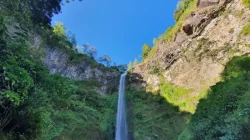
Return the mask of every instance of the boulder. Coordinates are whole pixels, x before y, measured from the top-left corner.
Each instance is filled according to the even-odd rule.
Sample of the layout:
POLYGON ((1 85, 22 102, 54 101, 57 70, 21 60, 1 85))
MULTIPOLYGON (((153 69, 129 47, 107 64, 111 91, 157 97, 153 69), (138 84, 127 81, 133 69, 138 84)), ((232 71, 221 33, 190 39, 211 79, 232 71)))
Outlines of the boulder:
POLYGON ((183 31, 188 35, 192 35, 193 33, 193 25, 191 24, 187 24, 183 26, 183 31))

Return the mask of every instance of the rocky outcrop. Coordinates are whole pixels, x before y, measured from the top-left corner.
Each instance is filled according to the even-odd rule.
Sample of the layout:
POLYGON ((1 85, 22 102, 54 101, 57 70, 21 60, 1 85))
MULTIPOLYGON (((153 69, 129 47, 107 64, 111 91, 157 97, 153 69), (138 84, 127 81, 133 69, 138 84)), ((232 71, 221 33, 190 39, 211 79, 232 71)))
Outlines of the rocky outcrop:
POLYGON ((203 7, 209 6, 211 7, 204 8, 201 8, 195 12, 194 12, 186 19, 183 27, 183 31, 188 35, 192 35, 193 38, 198 36, 204 29, 214 18, 218 17, 218 15, 221 12, 225 11, 226 5, 232 0, 221 0, 219 5, 219 0, 200 0, 198 5, 199 7, 203 7), (214 6, 210 6, 210 5, 212 5, 214 6))
POLYGON ((200 7, 204 7, 218 4, 220 0, 199 0, 198 5, 200 7))
POLYGON ((159 85, 163 82, 168 82, 178 86, 194 90, 188 97, 194 97, 199 95, 201 91, 220 81, 220 73, 224 70, 224 66, 231 58, 249 53, 250 49, 248 44, 250 44, 250 37, 241 35, 241 31, 244 25, 250 21, 250 10, 242 5, 241 0, 200 0, 197 8, 187 19, 183 21, 183 27, 176 35, 175 39, 170 42, 163 41, 155 46, 157 50, 156 54, 152 57, 136 67, 131 72, 141 76, 142 78, 147 84, 145 85, 153 85, 153 90, 159 90, 159 85), (155 74, 153 71, 157 68, 158 70, 155 74))
POLYGON ((103 95, 109 91, 109 90, 114 89, 118 87, 119 75, 121 74, 117 71, 111 70, 104 70, 102 66, 92 67, 91 63, 87 60, 83 60, 79 63, 69 63, 69 55, 65 52, 55 48, 45 47, 44 50, 46 55, 45 56, 42 60, 44 65, 49 69, 51 73, 55 74, 59 74, 66 77, 78 80, 95 80, 101 83, 101 87, 96 89, 96 91, 102 95, 103 95))

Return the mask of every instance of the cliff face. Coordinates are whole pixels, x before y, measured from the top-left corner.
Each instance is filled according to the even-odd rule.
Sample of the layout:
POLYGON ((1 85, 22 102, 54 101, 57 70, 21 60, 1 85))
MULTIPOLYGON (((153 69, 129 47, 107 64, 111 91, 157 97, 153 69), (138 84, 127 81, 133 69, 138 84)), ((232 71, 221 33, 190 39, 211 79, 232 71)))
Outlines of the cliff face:
MULTIPOLYGON (((193 91, 188 93, 184 97, 192 99, 200 95, 202 91, 206 90, 220 80, 220 75, 223 71, 226 63, 235 56, 247 55, 250 51, 249 45, 250 43, 250 37, 242 35, 241 32, 243 28, 249 21, 250 9, 244 6, 241 0, 199 0, 197 7, 182 23, 182 27, 175 35, 174 39, 171 41, 160 41, 154 48, 156 51, 153 57, 148 58, 141 64, 132 70, 132 73, 136 75, 140 75, 145 83, 144 87, 151 85, 151 91, 157 91, 162 83, 170 83, 179 87, 190 89, 193 91)), ((195 105, 198 103, 198 99, 197 100, 193 100, 189 103, 195 105)))
POLYGON ((57 73, 63 76, 74 79, 81 80, 95 80, 101 83, 101 87, 96 91, 102 95, 103 95, 109 90, 117 88, 119 79, 119 72, 112 70, 104 70, 101 66, 93 67, 90 62, 86 60, 82 60, 81 62, 77 63, 70 63, 69 60, 69 55, 63 51, 61 51, 55 48, 44 48, 46 56, 42 59, 44 65, 47 66, 51 73, 55 74, 57 73))
MULTIPOLYGON (((42 54, 40 54, 42 62, 49 70, 52 74, 59 74, 62 76, 73 79, 78 80, 94 80, 99 82, 101 86, 95 89, 99 94, 104 95, 109 92, 117 88, 119 84, 119 80, 120 74, 118 71, 108 68, 101 64, 94 62, 96 60, 90 60, 90 58, 85 59, 75 62, 70 61, 71 57, 69 53, 65 50, 55 47, 49 47, 43 43, 42 38, 34 33, 30 35, 30 42, 29 40, 30 45, 33 49, 37 49, 42 54), (96 63, 93 67, 93 62, 96 63)), ((77 53, 73 54, 77 56, 77 53)), ((37 52, 36 50, 35 53, 37 52)))

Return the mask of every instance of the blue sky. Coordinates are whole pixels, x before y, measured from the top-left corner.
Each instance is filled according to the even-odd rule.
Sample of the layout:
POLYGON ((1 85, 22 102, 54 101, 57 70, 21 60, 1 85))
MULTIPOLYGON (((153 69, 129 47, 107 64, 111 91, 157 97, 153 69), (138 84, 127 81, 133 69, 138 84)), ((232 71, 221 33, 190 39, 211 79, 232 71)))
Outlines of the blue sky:
POLYGON ((76 35, 77 43, 79 45, 86 43, 88 43, 97 48, 98 56, 107 55, 111 56, 112 60, 118 64, 126 64, 130 61, 132 61, 140 56, 142 47, 144 43, 153 44, 153 38, 156 38, 164 32, 169 27, 174 24, 173 14, 179 0, 84 0, 81 2, 76 1, 66 4, 62 8, 62 13, 53 17, 52 25, 57 21, 63 22, 67 29, 76 35))

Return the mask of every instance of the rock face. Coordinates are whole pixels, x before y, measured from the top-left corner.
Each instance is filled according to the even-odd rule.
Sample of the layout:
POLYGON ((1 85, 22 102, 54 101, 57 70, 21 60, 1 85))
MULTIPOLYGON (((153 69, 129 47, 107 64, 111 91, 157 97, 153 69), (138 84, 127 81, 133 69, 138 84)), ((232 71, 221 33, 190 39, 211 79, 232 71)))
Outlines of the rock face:
POLYGON ((199 4, 198 2, 199 7, 204 7, 218 4, 220 0, 199 0, 199 4))
POLYGON ((200 0, 197 9, 185 20, 181 31, 178 32, 174 40, 170 42, 164 42, 159 43, 155 46, 157 50, 155 55, 132 70, 132 73, 141 76, 146 85, 153 85, 153 90, 158 90, 159 88, 160 81, 168 82, 181 87, 193 89, 193 92, 188 96, 197 96, 202 90, 206 89, 220 80, 220 75, 224 69, 224 65, 233 57, 250 53, 249 43, 250 45, 250 37, 241 35, 241 31, 245 24, 249 23, 250 15, 250 10, 242 5, 241 0, 200 0), (161 72, 155 74, 152 72, 156 69, 161 72))
POLYGON ((106 93, 110 90, 118 87, 119 76, 119 72, 110 70, 103 70, 100 65, 100 67, 96 67, 92 68, 90 62, 84 60, 79 63, 69 63, 69 55, 66 53, 55 48, 50 48, 48 47, 44 48, 46 54, 42 61, 45 66, 47 66, 51 73, 56 74, 56 73, 69 78, 80 80, 96 80, 101 83, 101 88, 95 90, 102 95, 106 93))
MULTIPOLYGON (((55 74, 59 74, 65 77, 78 80, 95 80, 99 82, 101 86, 95 90, 99 93, 99 94, 104 95, 110 91, 117 88, 119 85, 120 73, 117 71, 109 69, 104 69, 102 65, 96 66, 97 67, 92 67, 91 63, 87 60, 82 60, 81 62, 75 63, 70 63, 69 60, 69 56, 66 52, 61 50, 54 47, 41 47, 41 51, 45 53, 44 57, 42 59, 43 64, 49 69, 51 73, 55 74)), ((35 33, 31 33, 33 34, 30 34, 30 41, 28 42, 30 46, 34 48, 39 49, 39 45, 40 47, 42 43, 40 36, 35 33)))

